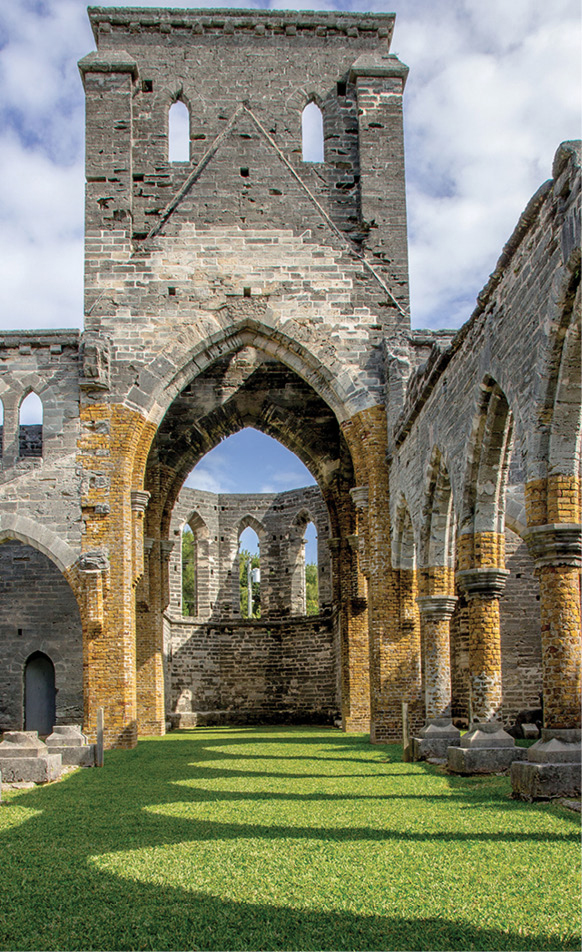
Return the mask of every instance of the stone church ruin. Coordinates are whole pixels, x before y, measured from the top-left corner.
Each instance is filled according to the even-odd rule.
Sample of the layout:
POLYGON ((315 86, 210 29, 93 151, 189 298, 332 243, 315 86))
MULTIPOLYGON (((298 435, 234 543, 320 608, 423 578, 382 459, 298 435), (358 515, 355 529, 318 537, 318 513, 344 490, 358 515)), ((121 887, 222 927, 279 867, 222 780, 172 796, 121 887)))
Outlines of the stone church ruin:
POLYGON ((88 9, 97 49, 79 62, 86 100, 85 329, 1 333, 0 642, 0 730, 35 730, 78 722, 94 742, 98 710, 105 709, 106 746, 133 747, 139 737, 198 723, 335 722, 378 743, 401 741, 403 701, 420 751, 456 746, 468 772, 479 750, 504 750, 516 790, 526 796, 549 790, 548 768, 560 763, 561 789, 571 790, 580 747, 580 150, 570 141, 557 148, 551 177, 531 198, 466 324, 458 331, 412 330, 409 312, 402 106, 408 68, 389 52, 394 14, 92 8, 88 9), (208 451, 246 426, 276 438, 308 467, 318 486, 269 496, 217 496, 184 488, 186 477, 208 451), (261 542, 261 618, 244 618, 237 601, 239 533, 250 524, 261 542), (519 763, 504 732, 522 709, 538 708, 543 696, 543 735, 532 757, 519 763), (303 542, 309 520, 318 532, 319 612, 305 614, 303 542), (181 601, 181 538, 187 524, 195 541, 196 610, 185 615, 181 601), (188 132, 181 159, 170 156, 168 128, 176 105, 187 111, 188 132), (302 117, 308 106, 322 126, 322 155, 304 156, 302 117), (43 415, 30 424, 21 409, 31 393, 40 399, 43 415), (46 700, 40 713, 29 704, 32 683, 41 684, 46 700), (461 746, 452 717, 474 722, 461 746))

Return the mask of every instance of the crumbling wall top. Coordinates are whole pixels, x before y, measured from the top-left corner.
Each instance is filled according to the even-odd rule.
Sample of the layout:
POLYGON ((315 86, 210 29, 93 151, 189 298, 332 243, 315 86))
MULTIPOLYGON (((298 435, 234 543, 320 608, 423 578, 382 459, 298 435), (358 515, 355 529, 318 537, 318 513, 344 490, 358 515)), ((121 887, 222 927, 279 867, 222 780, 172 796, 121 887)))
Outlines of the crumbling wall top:
POLYGON ((392 37, 395 18, 394 13, 359 13, 307 11, 279 11, 228 9, 205 9, 89 7, 88 13, 97 46, 102 40, 106 43, 112 33, 132 34, 173 33, 182 38, 188 33, 196 35, 209 34, 213 35, 238 33, 270 36, 307 37, 311 36, 372 41, 370 45, 376 46, 378 40, 386 41, 388 48, 392 37))

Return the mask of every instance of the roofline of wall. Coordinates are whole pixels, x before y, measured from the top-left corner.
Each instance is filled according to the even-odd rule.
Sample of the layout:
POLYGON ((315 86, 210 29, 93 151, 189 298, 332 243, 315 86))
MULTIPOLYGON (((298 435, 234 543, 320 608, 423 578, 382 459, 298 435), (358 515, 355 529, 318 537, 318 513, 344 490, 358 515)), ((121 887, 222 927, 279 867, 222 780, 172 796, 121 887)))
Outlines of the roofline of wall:
POLYGON ((44 347, 55 344, 79 347, 82 331, 78 329, 64 329, 9 330, 0 332, 0 346, 8 348, 15 348, 21 345, 44 347))
MULTIPOLYGON (((429 357, 425 370, 428 374, 424 384, 416 395, 413 405, 407 411, 406 406, 397 422, 394 433, 394 446, 401 445, 431 394, 433 389, 451 360, 462 348, 471 332, 476 328, 511 261, 525 237, 538 220, 543 205, 547 196, 551 192, 558 174, 562 171, 568 160, 573 161, 576 155, 577 143, 561 143, 554 157, 553 178, 543 183, 528 202, 503 250, 487 283, 477 297, 477 304, 469 319, 458 331, 446 350, 439 350, 437 345, 429 357)), ((416 334, 428 332, 420 330, 416 334)))
POLYGON ((293 39, 301 31, 313 31, 318 28, 332 31, 357 39, 361 32, 371 37, 373 33, 390 44, 396 15, 392 13, 366 13, 224 8, 186 9, 179 8, 121 7, 106 7, 92 6, 87 9, 95 41, 98 45, 100 33, 99 24, 106 24, 125 27, 136 33, 140 27, 158 28, 163 32, 170 32, 174 29, 193 29, 200 33, 207 31, 214 33, 244 30, 279 27, 281 31, 280 35, 293 39))

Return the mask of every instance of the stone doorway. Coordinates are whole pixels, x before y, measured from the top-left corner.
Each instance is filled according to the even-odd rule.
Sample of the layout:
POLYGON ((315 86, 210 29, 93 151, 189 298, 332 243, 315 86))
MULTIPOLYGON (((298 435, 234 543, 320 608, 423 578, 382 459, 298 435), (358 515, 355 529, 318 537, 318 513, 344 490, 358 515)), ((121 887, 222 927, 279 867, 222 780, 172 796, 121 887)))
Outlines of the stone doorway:
POLYGON ((24 702, 25 714, 24 718, 25 730, 30 731, 38 731, 39 735, 47 735, 52 733, 56 717, 56 701, 55 670, 54 665, 50 658, 40 651, 30 656, 26 663, 24 675, 24 702))

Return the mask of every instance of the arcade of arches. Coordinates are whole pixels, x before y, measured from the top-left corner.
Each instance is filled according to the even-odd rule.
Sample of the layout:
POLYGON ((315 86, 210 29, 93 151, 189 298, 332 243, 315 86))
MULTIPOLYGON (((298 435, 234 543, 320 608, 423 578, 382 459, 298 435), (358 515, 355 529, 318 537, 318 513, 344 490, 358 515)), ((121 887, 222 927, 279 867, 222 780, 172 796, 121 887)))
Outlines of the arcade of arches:
POLYGON ((81 719, 93 738, 98 708, 104 708, 107 745, 132 747, 140 735, 162 734, 168 724, 339 720, 346 731, 368 731, 375 742, 400 740, 402 702, 406 701, 414 730, 439 717, 511 722, 520 709, 542 706, 545 728, 560 731, 580 728, 580 151, 574 142, 559 146, 550 178, 531 199, 469 319, 459 331, 413 330, 409 317, 402 108, 407 68, 388 52, 395 18, 390 14, 304 14, 222 11, 220 21, 182 10, 179 26, 159 12, 90 8, 97 49, 79 63, 87 101, 85 325, 83 331, 5 332, 1 337, 0 638, 1 674, 0 728, 24 726, 26 678, 54 678, 54 717, 61 722, 81 719), (298 455, 318 485, 265 496, 219 495, 184 488, 185 478, 209 450, 246 427, 258 428, 298 455), (258 534, 261 555, 260 618, 242 617, 238 597, 238 541, 247 525, 258 534), (318 531, 319 612, 305 613, 304 536, 309 521, 318 531), (189 160, 169 161, 167 113, 178 97, 189 111, 189 160), (323 162, 302 159, 302 114, 315 101, 323 122, 323 162), (181 538, 185 524, 193 531, 195 598, 187 614, 182 605, 181 538), (43 401, 42 426, 23 441, 18 407, 32 391, 43 401), (249 78, 244 98, 226 78, 236 70, 249 78))

